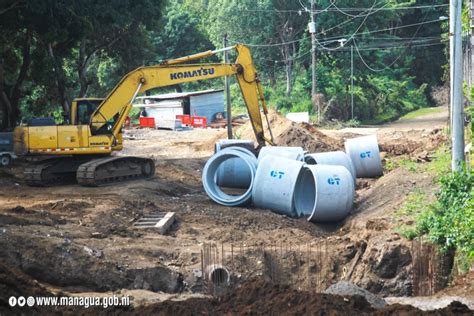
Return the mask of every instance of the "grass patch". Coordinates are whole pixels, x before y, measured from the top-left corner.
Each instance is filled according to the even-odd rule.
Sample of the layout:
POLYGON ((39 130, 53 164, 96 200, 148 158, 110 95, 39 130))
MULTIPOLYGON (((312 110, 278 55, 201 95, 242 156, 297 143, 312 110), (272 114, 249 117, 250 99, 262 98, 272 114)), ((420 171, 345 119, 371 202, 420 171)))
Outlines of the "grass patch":
POLYGON ((385 164, 385 170, 390 171, 395 169, 401 167, 405 169, 410 172, 415 173, 422 171, 423 167, 423 165, 409 159, 397 159, 399 160, 389 159, 385 164))
POLYGON ((439 107, 428 107, 426 108, 422 108, 408 113, 401 117, 400 120, 404 120, 413 119, 423 116, 436 113, 439 113, 443 111, 443 108, 439 107))
POLYGON ((434 153, 431 161, 427 164, 426 171, 427 171, 438 176, 443 176, 450 172, 451 166, 451 151, 445 146, 441 146, 443 147, 438 148, 436 152, 434 153))
POLYGON ((396 232, 401 236, 409 240, 412 240, 418 236, 418 232, 415 226, 413 225, 404 225, 395 229, 396 232))
POLYGON ((396 211, 395 214, 397 216, 408 216, 414 219, 418 215, 427 210, 430 206, 428 202, 428 198, 427 194, 423 191, 419 189, 415 189, 414 191, 410 192, 401 208, 396 211))
POLYGON ((396 228, 395 227, 395 231, 403 237, 409 240, 411 240, 418 236, 420 232, 415 221, 422 213, 428 212, 431 207, 428 196, 425 192, 419 189, 417 189, 411 192, 410 192, 400 209, 396 210, 394 214, 395 217, 407 217, 412 220, 410 225, 402 225, 396 228))

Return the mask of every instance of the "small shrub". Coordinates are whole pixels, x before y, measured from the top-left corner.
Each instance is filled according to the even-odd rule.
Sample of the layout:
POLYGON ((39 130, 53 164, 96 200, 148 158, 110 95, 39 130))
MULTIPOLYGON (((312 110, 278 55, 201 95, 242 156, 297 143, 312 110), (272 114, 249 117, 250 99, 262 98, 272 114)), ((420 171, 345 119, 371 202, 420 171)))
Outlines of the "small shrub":
POLYGON ((446 251, 452 249, 456 249, 459 257, 463 257, 470 262, 474 259, 474 173, 468 170, 464 170, 460 172, 451 173, 439 179, 440 189, 437 195, 437 201, 432 208, 420 214, 417 219, 417 229, 419 233, 426 234, 431 241, 441 246, 442 251, 446 251))

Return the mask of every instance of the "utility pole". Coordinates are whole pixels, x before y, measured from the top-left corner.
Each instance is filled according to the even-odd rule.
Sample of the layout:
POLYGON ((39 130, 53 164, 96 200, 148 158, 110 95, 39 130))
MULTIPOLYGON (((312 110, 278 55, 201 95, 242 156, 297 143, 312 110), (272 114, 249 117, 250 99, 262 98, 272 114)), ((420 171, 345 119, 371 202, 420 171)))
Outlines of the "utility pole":
POLYGON ((451 50, 453 53, 451 60, 453 69, 452 73, 453 77, 450 78, 452 83, 452 101, 451 105, 452 121, 452 129, 451 133, 452 139, 452 172, 460 171, 462 164, 464 161, 464 124, 463 101, 463 74, 462 41, 461 37, 462 27, 461 22, 462 0, 450 0, 450 24, 453 24, 454 34, 450 35, 454 38, 451 42, 453 46, 451 50))
POLYGON ((449 129, 452 134, 453 122, 453 117, 452 106, 453 102, 454 84, 454 31, 455 11, 454 6, 451 0, 450 0, 449 15, 449 68, 450 72, 449 81, 450 87, 449 92, 450 90, 449 103, 449 129))
MULTIPOLYGON (((225 75, 225 79, 224 81, 226 98, 227 118, 227 129, 228 139, 233 139, 232 124, 231 103, 230 86, 229 81, 229 77, 225 75)), ((226 48, 228 44, 227 34, 224 34, 223 39, 223 44, 224 48, 226 48)), ((228 52, 226 49, 224 52, 224 63, 227 64, 228 62, 228 52)))
MULTIPOLYGON (((308 26, 311 36, 312 50, 311 48, 312 56, 312 86, 311 97, 313 109, 316 101, 316 41, 315 10, 315 1, 311 0, 310 14, 311 20, 308 26)), ((321 109, 320 101, 318 102, 317 109, 318 123, 320 123, 321 109)))
POLYGON ((354 89, 353 78, 354 63, 353 58, 353 45, 351 45, 351 118, 353 121, 354 117, 354 94, 353 87, 354 89))

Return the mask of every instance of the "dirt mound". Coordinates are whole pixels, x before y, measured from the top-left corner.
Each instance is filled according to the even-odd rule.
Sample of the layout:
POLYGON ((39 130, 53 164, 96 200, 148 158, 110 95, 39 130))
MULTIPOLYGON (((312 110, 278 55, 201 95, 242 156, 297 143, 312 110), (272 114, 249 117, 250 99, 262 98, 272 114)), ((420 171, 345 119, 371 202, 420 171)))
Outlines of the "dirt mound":
POLYGON ((357 286, 357 285, 345 281, 341 281, 327 288, 325 292, 327 294, 332 294, 344 296, 353 296, 355 295, 362 296, 370 303, 372 307, 377 308, 382 308, 387 305, 384 299, 380 298, 366 290, 357 286))
MULTIPOLYGON (((276 145, 285 146, 298 146, 302 147, 309 152, 323 152, 336 150, 342 147, 342 143, 323 134, 314 127, 307 123, 296 123, 287 119, 275 111, 270 111, 268 115, 270 124, 276 145)), ((240 139, 254 139, 254 133, 250 121, 243 126, 236 130, 235 133, 240 139)), ((264 130, 267 137, 270 137, 265 119, 264 119, 264 130)))
POLYGON ((342 144, 320 132, 315 128, 309 124, 305 123, 301 123, 297 124, 293 123, 290 127, 285 130, 275 138, 276 144, 282 146, 296 146, 303 147, 307 151, 311 153, 334 151, 341 148, 342 144))
POLYGON ((424 314, 433 315, 470 315, 470 310, 463 304, 455 302, 443 309, 425 313, 420 310, 410 306, 395 305, 376 310, 361 296, 344 297, 336 295, 317 293, 305 291, 298 291, 286 286, 278 286, 259 279, 254 279, 244 284, 233 292, 220 298, 195 298, 184 301, 167 301, 153 305, 136 308, 133 313, 138 314, 177 315, 217 314, 251 314, 274 315, 303 315, 308 314, 343 315, 416 315, 424 314))
POLYGON ((413 157, 417 157, 434 151, 447 141, 447 135, 440 129, 434 129, 431 131, 414 131, 400 132, 382 133, 378 134, 380 150, 387 153, 392 156, 409 155, 413 157))

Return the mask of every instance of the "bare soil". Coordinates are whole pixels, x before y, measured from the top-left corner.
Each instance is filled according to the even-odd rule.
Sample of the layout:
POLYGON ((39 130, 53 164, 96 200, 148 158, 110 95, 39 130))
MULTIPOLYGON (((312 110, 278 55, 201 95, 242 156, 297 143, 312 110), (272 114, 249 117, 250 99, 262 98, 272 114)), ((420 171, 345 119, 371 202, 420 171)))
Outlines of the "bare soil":
MULTIPOLYGON (((201 129, 178 132, 142 129, 130 129, 125 132, 125 150, 118 154, 152 157, 156 164, 156 175, 152 179, 130 182, 97 188, 88 188, 75 185, 44 188, 26 186, 21 177, 25 163, 19 161, 13 167, 0 170, 0 280, 0 314, 8 309, 7 300, 10 295, 52 293, 58 295, 79 295, 83 293, 128 293, 135 297, 133 311, 137 313, 177 314, 218 313, 279 313, 298 314, 320 310, 332 315, 350 312, 415 315, 419 310, 397 305, 375 312, 363 299, 317 294, 311 289, 311 274, 320 274, 318 288, 322 290, 341 280, 350 281, 382 297, 412 295, 413 256, 410 242, 399 235, 396 229, 409 220, 394 214, 413 190, 435 191, 433 175, 428 173, 414 175, 403 168, 387 170, 381 179, 358 179, 355 206, 349 218, 335 225, 316 225, 301 219, 295 219, 275 214, 268 210, 249 207, 226 207, 215 204, 206 195, 201 185, 201 173, 207 158, 213 154, 215 140, 225 137, 225 130, 201 129), (201 252, 203 245, 210 242, 219 243, 228 256, 235 249, 247 249, 250 255, 239 258, 245 267, 232 275, 238 289, 218 298, 191 296, 203 291, 201 275, 201 252), (167 235, 162 236, 152 229, 137 229, 132 224, 140 217, 157 211, 176 212, 177 220, 167 235), (277 245, 285 248, 286 258, 273 261, 286 266, 283 284, 268 283, 268 249, 277 245), (320 249, 324 245, 325 260, 315 269, 311 260, 305 259, 302 249, 320 249), (173 299, 163 302, 163 298, 171 296, 192 297, 178 303, 173 299), (253 256, 250 249, 261 249, 262 253, 253 256), (266 281, 256 280, 255 276, 263 277, 266 281)), ((419 129, 402 130, 391 127, 376 129, 384 160, 409 158, 422 163, 446 139, 440 125, 433 124, 419 129)), ((309 125, 292 123, 272 112, 271 122, 277 144, 300 146, 311 152, 343 149, 343 139, 366 133, 365 129, 345 131, 320 131, 309 125)), ((252 138, 251 127, 247 124, 235 132, 243 139, 252 138)), ((454 304, 438 315, 465 311, 463 306, 454 304)), ((466 297, 466 288, 461 286, 457 292, 448 294, 466 297)))

